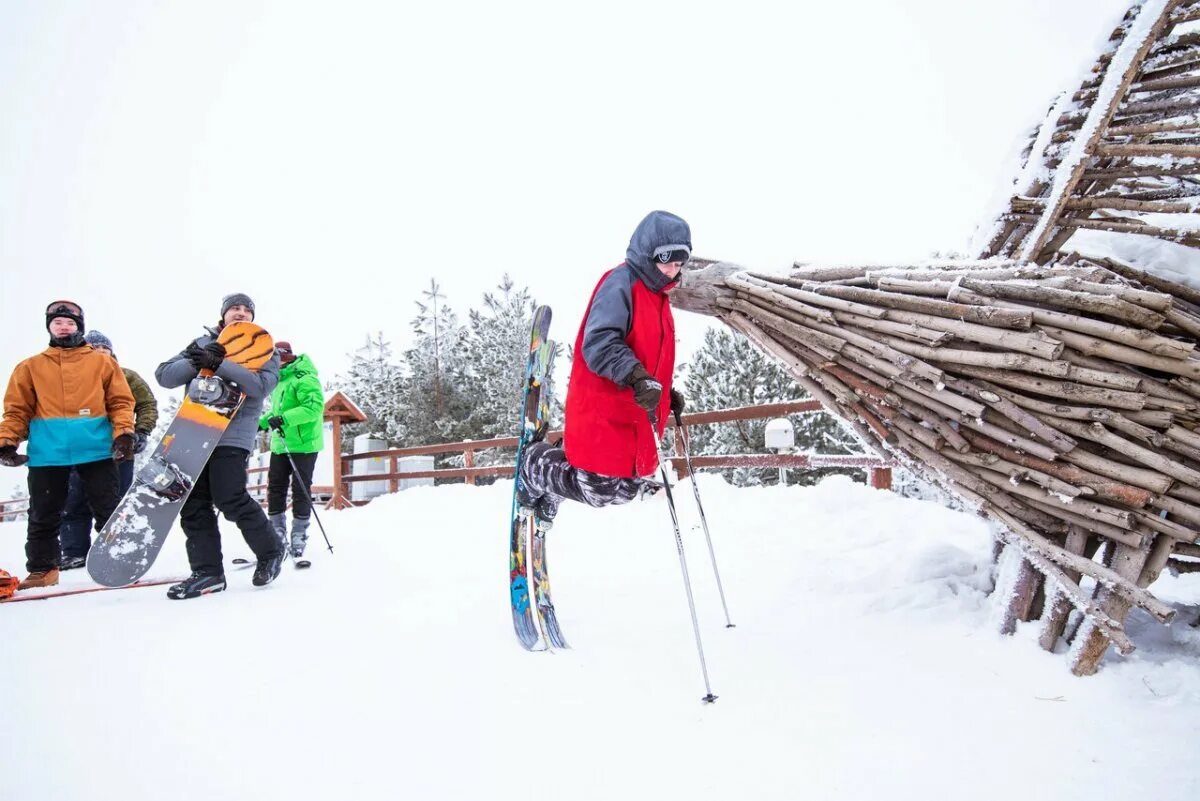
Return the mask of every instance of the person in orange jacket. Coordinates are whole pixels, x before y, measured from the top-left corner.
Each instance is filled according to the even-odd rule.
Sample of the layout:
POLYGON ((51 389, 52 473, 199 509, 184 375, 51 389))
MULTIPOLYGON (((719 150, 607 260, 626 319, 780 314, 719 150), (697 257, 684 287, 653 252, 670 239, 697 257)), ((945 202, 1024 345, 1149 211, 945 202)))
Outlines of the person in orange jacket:
POLYGON ((118 468, 115 462, 134 458, 134 397, 120 368, 111 358, 93 349, 84 339, 84 316, 80 305, 70 301, 53 301, 44 313, 51 344, 46 350, 21 362, 13 371, 4 398, 3 419, 0 423, 0 464, 13 467, 28 464, 29 511, 26 550, 28 576, 19 586, 20 590, 58 584, 59 529, 73 467, 80 477, 99 532, 119 502, 118 468), (17 445, 28 438, 27 454, 17 454, 17 445))

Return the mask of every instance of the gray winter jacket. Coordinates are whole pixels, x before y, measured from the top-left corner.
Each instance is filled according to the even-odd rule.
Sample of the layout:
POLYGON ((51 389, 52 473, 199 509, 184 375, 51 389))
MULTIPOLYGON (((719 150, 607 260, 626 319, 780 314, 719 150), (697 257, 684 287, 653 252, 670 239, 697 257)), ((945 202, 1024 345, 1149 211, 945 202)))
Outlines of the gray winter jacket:
MULTIPOLYGON (((270 396, 279 379, 280 362, 278 354, 273 354, 270 360, 256 372, 229 361, 223 361, 215 374, 236 385, 246 395, 246 399, 217 444, 252 451, 265 398, 270 396)), ((187 385, 198 375, 198 371, 187 359, 182 351, 178 355, 160 364, 154 372, 159 385, 169 389, 187 385)), ((202 348, 217 338, 211 331, 193 341, 202 348)))
POLYGON ((586 319, 582 349, 584 362, 594 373, 624 385, 638 362, 626 341, 632 321, 632 286, 638 279, 654 292, 663 292, 673 284, 653 263, 655 249, 685 247, 690 251, 692 246, 689 225, 681 218, 666 211, 654 211, 642 220, 631 238, 624 263, 612 271, 597 290, 586 319))

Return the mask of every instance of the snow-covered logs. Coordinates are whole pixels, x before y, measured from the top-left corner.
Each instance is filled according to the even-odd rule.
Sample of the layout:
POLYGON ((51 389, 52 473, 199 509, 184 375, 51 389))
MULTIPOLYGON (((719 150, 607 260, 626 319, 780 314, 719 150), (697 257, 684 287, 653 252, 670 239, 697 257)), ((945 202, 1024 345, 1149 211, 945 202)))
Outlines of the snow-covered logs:
POLYGON ((1200 2, 1196 0, 1146 0, 1133 4, 1111 36, 1080 88, 1061 94, 1032 138, 1006 210, 981 237, 980 249, 984 256, 1012 256, 1043 263, 1061 249, 1078 229, 1150 236, 1200 248, 1200 230, 1195 223, 1200 204, 1200 49, 1200 2))
POLYGON ((1167 565, 1188 570, 1200 550, 1200 357, 1195 348, 1200 325, 1200 295, 1116 262, 1061 254, 1045 266, 1004 261, 948 262, 911 268, 801 267, 784 276, 749 272, 725 263, 694 263, 672 301, 681 308, 719 317, 777 359, 828 409, 850 422, 868 444, 961 497, 1004 526, 1006 541, 1020 551, 1024 576, 1010 596, 1006 627, 1041 616, 1043 646, 1053 650, 1065 631, 1071 607, 1080 611, 1084 624, 1073 637, 1070 666, 1078 674, 1093 673, 1110 642, 1126 653, 1134 648, 1122 625, 1134 605, 1165 624, 1175 612, 1145 589, 1167 565), (1083 576, 1097 589, 1080 587, 1083 576))

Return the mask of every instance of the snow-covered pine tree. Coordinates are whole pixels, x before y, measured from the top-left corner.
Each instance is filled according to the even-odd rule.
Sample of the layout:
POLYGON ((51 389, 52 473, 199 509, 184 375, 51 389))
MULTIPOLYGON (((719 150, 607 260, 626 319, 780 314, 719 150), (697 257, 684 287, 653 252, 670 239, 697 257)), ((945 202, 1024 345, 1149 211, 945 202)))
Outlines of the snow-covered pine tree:
POLYGON ((354 401, 368 418, 365 423, 350 425, 343 428, 343 448, 348 450, 355 435, 367 433, 390 442, 400 441, 405 434, 401 420, 402 416, 398 408, 399 390, 402 380, 401 368, 394 362, 389 343, 384 339, 381 331, 374 336, 368 335, 364 345, 352 355, 349 370, 335 379, 334 385, 354 401))
MULTIPOLYGON (((808 394, 779 366, 764 356, 743 337, 724 329, 710 328, 705 332, 703 345, 681 369, 688 408, 693 411, 731 408, 806 399, 808 394)), ((720 424, 696 426, 690 429, 692 453, 735 454, 768 453, 764 443, 765 420, 744 420, 720 424)), ((825 454, 859 453, 864 450, 854 434, 843 427, 829 414, 790 415, 796 434, 797 449, 825 454)), ((739 486, 778 483, 778 470, 737 468, 721 471, 727 480, 739 486)), ((811 485, 830 473, 852 471, 833 469, 808 471, 789 470, 789 483, 811 485)))
MULTIPOLYGON (((17 522, 27 520, 28 516, 27 507, 22 507, 22 511, 18 512, 7 512, 2 516, 0 516, 0 522, 17 522)), ((18 483, 14 487, 7 498, 11 501, 19 501, 28 499, 28 491, 25 485, 18 483)))
POLYGON ((428 302, 417 301, 418 314, 413 318, 414 344, 404 353, 404 376, 398 388, 397 408, 404 434, 399 446, 412 446, 465 439, 464 421, 470 411, 466 394, 462 350, 463 330, 453 309, 447 304, 436 281, 431 281, 429 290, 422 292, 428 302))
MULTIPOLYGON (((466 428, 470 439, 483 439, 515 435, 520 409, 521 385, 524 365, 528 354, 529 334, 535 304, 527 287, 518 289, 506 273, 494 293, 484 293, 482 309, 471 309, 465 333, 462 354, 468 378, 467 384, 470 401, 470 412, 466 428)), ((479 464, 511 461, 511 454, 487 452, 479 454, 479 464)), ((551 405, 551 426, 557 426, 562 420, 562 408, 556 393, 551 405)), ((564 376, 566 365, 558 364, 554 376, 564 376)), ((556 360, 562 355, 560 347, 556 360)))

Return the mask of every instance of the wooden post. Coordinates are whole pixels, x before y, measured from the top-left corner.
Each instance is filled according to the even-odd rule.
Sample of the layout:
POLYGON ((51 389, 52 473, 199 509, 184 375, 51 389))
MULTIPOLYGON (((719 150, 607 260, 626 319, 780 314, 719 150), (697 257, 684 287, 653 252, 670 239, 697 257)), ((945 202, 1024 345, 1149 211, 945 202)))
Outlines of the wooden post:
MULTIPOLYGON (((392 455, 389 460, 389 473, 394 475, 398 470, 398 457, 392 455)), ((395 493, 399 491, 399 480, 393 477, 389 481, 389 493, 395 493)))
POLYGON ((341 440, 340 419, 336 417, 332 419, 333 427, 333 446, 332 450, 333 466, 333 487, 331 497, 326 508, 343 509, 347 505, 343 493, 341 440))
POLYGON ((677 464, 676 472, 680 479, 686 478, 689 474, 685 457, 686 455, 686 448, 681 427, 677 425, 673 427, 674 441, 674 453, 680 460, 677 464))
POLYGON ((325 404, 323 418, 333 424, 333 486, 330 500, 326 508, 343 509, 350 505, 343 479, 345 469, 344 458, 341 452, 341 423, 346 422, 350 423, 365 422, 367 416, 341 391, 335 393, 325 404))
MULTIPOLYGON (((471 468, 475 467, 475 457, 474 450, 468 449, 464 451, 464 466, 467 468, 471 468)), ((469 485, 476 485, 476 479, 474 475, 469 475, 465 477, 465 483, 469 485)))
POLYGON ((885 489, 890 490, 892 487, 892 471, 890 467, 877 467, 870 469, 869 474, 870 487, 877 489, 885 489))

